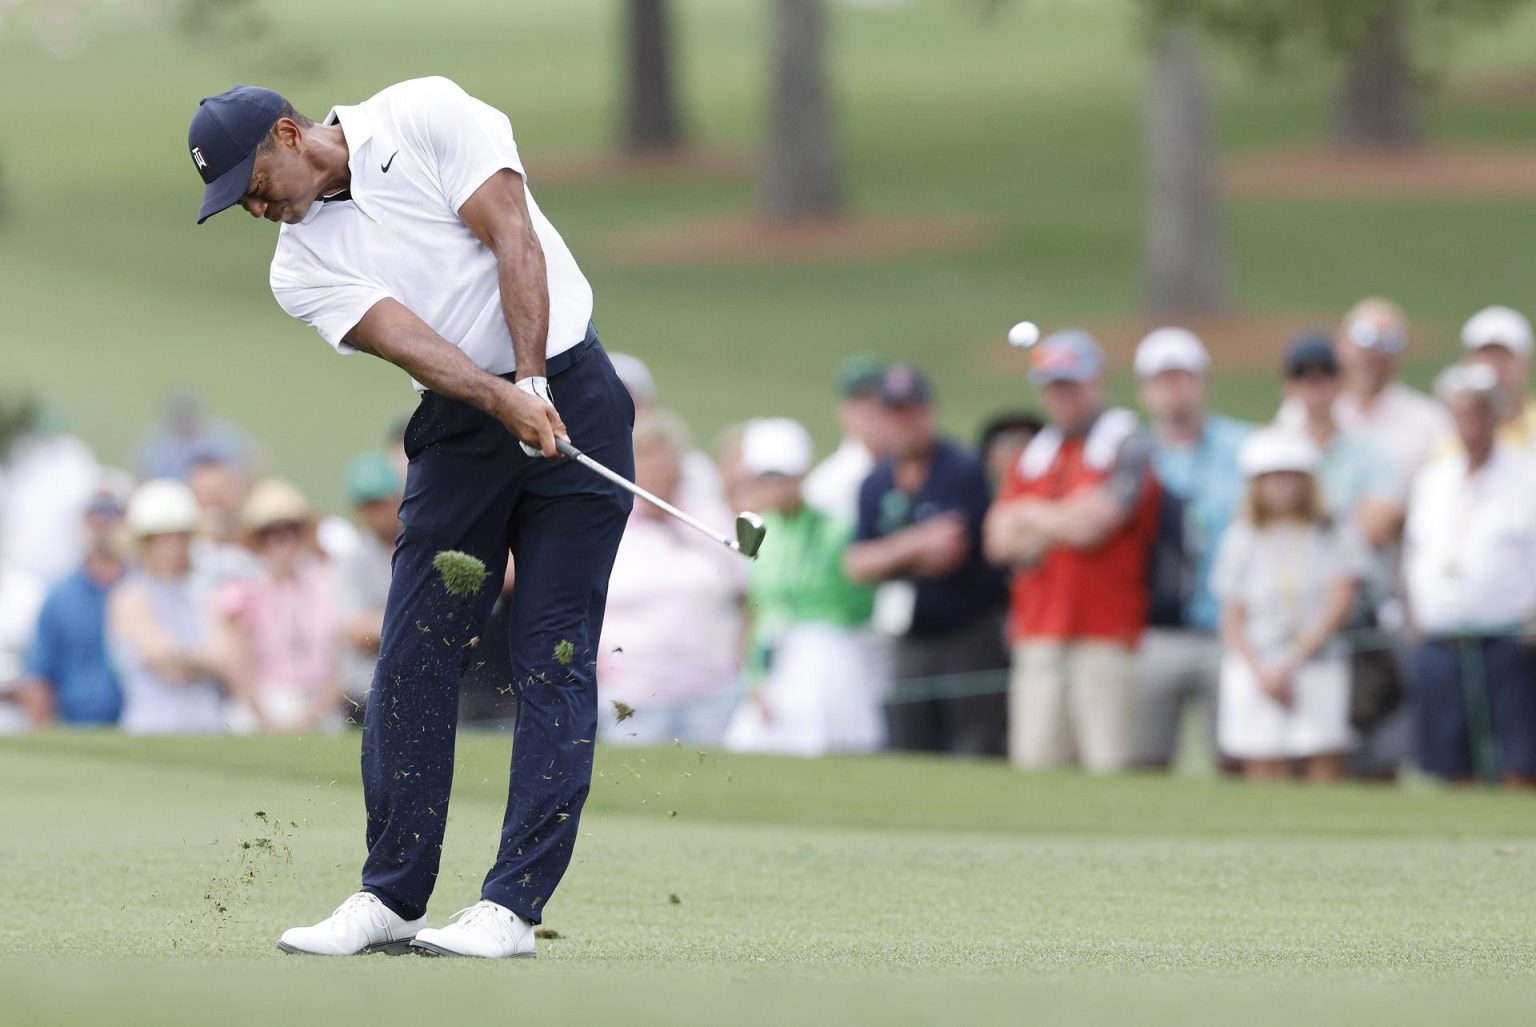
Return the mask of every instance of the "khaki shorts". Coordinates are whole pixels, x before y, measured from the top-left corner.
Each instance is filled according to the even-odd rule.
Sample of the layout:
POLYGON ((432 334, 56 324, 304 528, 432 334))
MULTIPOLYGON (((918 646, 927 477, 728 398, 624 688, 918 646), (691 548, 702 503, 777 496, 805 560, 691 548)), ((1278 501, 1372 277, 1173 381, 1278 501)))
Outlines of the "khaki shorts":
POLYGON ((1101 641, 1052 641, 1020 641, 1013 646, 1013 666, 1010 679, 1010 763, 1024 769, 1045 769, 1077 764, 1094 773, 1111 773, 1129 769, 1135 754, 1136 673, 1133 649, 1119 644, 1101 641))

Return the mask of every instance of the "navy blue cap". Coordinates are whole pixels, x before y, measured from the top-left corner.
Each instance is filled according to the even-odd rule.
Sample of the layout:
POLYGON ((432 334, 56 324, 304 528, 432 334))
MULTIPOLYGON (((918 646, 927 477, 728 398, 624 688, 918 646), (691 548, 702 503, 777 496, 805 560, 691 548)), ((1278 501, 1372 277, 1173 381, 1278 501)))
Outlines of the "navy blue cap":
POLYGON ((1298 378, 1310 373, 1320 373, 1334 378, 1341 372, 1331 339, 1321 332, 1312 331, 1303 333, 1292 341, 1285 354, 1284 371, 1287 378, 1298 378))
POLYGON ((237 203, 248 190, 258 146, 265 139, 280 116, 284 105, 284 99, 273 90, 240 84, 218 95, 202 99, 191 120, 188 143, 191 156, 206 186, 198 218, 199 223, 237 203))
POLYGON ((880 383, 880 399, 884 407, 906 407, 921 406, 929 403, 932 397, 932 386, 922 371, 910 364, 897 363, 887 367, 880 383))

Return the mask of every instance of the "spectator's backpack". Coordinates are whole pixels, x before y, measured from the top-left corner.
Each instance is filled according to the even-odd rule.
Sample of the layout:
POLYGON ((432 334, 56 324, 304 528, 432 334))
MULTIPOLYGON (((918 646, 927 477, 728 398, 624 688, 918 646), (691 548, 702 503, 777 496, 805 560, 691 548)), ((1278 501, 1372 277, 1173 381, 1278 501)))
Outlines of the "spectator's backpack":
POLYGON ((1161 488, 1157 528, 1148 559, 1148 624, 1159 627, 1181 627, 1184 623, 1185 612, 1196 588, 1197 568, 1188 543, 1186 519, 1187 509, 1185 500, 1160 481, 1161 488))

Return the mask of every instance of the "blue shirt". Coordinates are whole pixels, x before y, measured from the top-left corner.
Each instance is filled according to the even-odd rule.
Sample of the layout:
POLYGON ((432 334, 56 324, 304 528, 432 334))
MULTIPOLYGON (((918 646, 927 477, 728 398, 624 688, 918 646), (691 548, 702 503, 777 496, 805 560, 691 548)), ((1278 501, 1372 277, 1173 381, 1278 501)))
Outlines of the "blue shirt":
POLYGON ((1183 502, 1185 511, 1185 539, 1195 566, 1195 585, 1185 607, 1184 624, 1191 629, 1214 631, 1219 626, 1220 605, 1212 590, 1211 581, 1219 540, 1237 513, 1245 490, 1245 481, 1237 463, 1240 448, 1255 428, 1248 424, 1215 414, 1205 419, 1199 441, 1192 445, 1172 446, 1153 434, 1153 467, 1163 487, 1183 502))
POLYGON ((1322 461, 1318 476, 1325 508, 1332 517, 1341 521, 1351 521, 1357 508, 1366 500, 1378 500, 1400 505, 1404 502, 1406 487, 1391 457, 1366 435, 1341 430, 1322 451, 1322 461))
POLYGON ((916 593, 911 624, 906 634, 911 637, 935 637, 963 628, 987 612, 1001 609, 1006 603, 1006 588, 1002 574, 986 562, 981 552, 981 527, 990 502, 989 486, 982 463, 974 453, 950 441, 938 439, 929 473, 915 494, 908 495, 895 487, 895 464, 889 460, 879 463, 860 488, 857 542, 883 538, 909 526, 944 514, 959 513, 966 521, 971 544, 969 556, 957 571, 946 577, 913 579, 916 593))
POLYGON ((104 588, 81 568, 58 583, 48 595, 39 616, 35 637, 26 660, 28 674, 47 681, 55 694, 57 715, 61 722, 75 725, 116 724, 122 711, 122 694, 118 678, 107 656, 105 638, 106 605, 110 586, 104 588))

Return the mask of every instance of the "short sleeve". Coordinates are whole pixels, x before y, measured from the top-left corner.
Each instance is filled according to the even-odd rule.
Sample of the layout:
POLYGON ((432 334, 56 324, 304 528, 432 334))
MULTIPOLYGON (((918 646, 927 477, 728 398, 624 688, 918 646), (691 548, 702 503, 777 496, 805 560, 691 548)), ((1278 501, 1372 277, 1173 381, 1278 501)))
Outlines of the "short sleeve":
POLYGON ((448 78, 435 77, 421 80, 412 98, 423 106, 413 119, 422 133, 421 140, 436 166, 441 187, 452 210, 457 212, 476 190, 498 171, 508 169, 524 174, 510 122, 504 114, 470 95, 448 78))
POLYGON ((27 649, 25 659, 25 673, 29 676, 56 685, 62 675, 62 661, 63 651, 59 628, 58 601, 51 595, 40 610, 31 646, 27 649))
POLYGON ((1374 445, 1366 443, 1361 446, 1360 458, 1363 464, 1362 497, 1390 503, 1401 506, 1405 503, 1408 483, 1404 481, 1397 465, 1385 452, 1374 445))
POLYGON ((285 312, 313 328, 341 354, 350 354, 355 350, 343 340, 373 306, 392 295, 385 287, 359 273, 333 267, 318 258, 314 253, 285 232, 280 238, 271 268, 270 283, 274 297, 285 312))
POLYGON ((1369 574, 1371 557, 1367 544, 1355 528, 1347 524, 1337 524, 1329 532, 1326 571, 1331 582, 1363 580, 1369 574))
POLYGON ((1125 512, 1135 508, 1148 484, 1152 463, 1152 448, 1145 434, 1138 432, 1127 437, 1121 444, 1117 452, 1114 464, 1102 487, 1105 493, 1125 512))
POLYGON ((1244 521, 1234 521, 1222 535, 1210 578, 1210 587, 1213 595, 1224 602, 1238 597, 1251 560, 1253 532, 1244 521))

